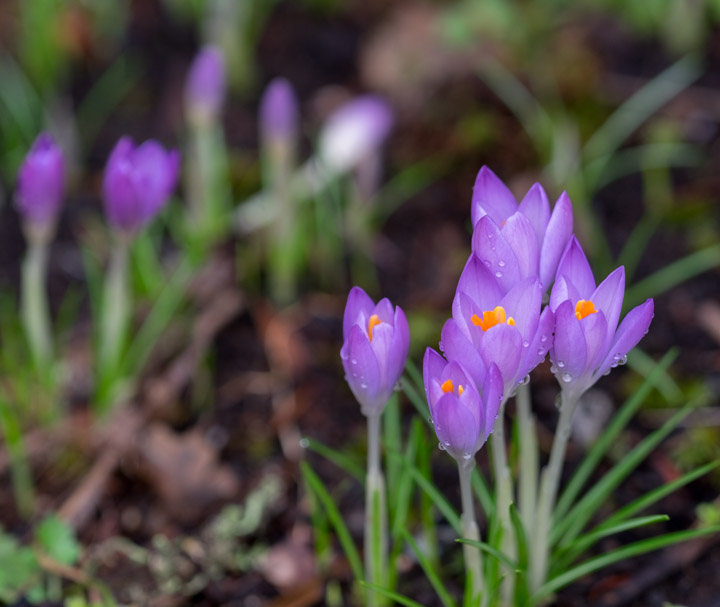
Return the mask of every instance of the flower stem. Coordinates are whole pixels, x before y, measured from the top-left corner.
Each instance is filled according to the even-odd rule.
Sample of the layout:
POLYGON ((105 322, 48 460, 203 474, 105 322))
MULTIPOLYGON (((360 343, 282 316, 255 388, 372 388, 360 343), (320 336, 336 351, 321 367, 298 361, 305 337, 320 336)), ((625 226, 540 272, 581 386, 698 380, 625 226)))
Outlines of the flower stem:
MULTIPOLYGON (((364 543, 365 563, 365 575, 368 582, 378 586, 385 587, 386 583, 387 563, 387 521, 385 484, 380 463, 381 414, 368 415, 368 458, 366 488, 365 533, 364 543)), ((366 594, 366 603, 368 607, 379 607, 387 603, 383 596, 369 590, 366 594)))
POLYGON ((551 451, 549 462, 542 474, 535 525, 535 532, 531 565, 531 583, 533 591, 537 590, 543 583, 547 574, 550 547, 549 542, 552 511, 554 507, 567 446, 571 432, 571 421, 578 399, 577 395, 562 391, 561 397, 560 415, 551 451))
MULTIPOLYGON (((479 529, 475 517, 471 486, 471 473, 475 464, 474 460, 462 463, 458 462, 458 467, 461 493, 462 513, 461 517, 463 538, 475 541, 480 541, 479 529)), ((463 544, 463 551, 466 573, 466 590, 465 605, 481 605, 483 591, 483 571, 481 551, 474 546, 463 544)))
MULTIPOLYGON (((500 528, 501 534, 501 549, 510 559, 514 559, 515 545, 511 523, 509 509, 513 499, 512 480, 507 460, 504 425, 504 416, 505 400, 500 407, 499 412, 491 438, 492 443, 492 457, 494 470, 496 490, 496 521, 500 528)), ((510 601, 513 593, 513 575, 507 575, 502 586, 502 594, 506 603, 510 601)))
POLYGON ((21 313, 23 323, 35 366, 38 371, 47 370, 52 358, 52 342, 47 295, 45 285, 47 272, 48 242, 44 239, 30 238, 28 242, 28 250, 22 266, 22 292, 21 313))
POLYGON ((529 384, 519 385, 516 395, 516 402, 519 432, 519 455, 520 459, 519 480, 519 502, 520 512, 528 539, 533 537, 534 522, 537 504, 538 476, 538 462, 537 439, 534 416, 531 411, 531 400, 529 384))
POLYGON ((25 452, 22 430, 15 410, 7 402, 4 397, 0 395, 0 425, 7 450, 11 471, 11 477, 14 496, 18 512, 23 518, 27 519, 31 517, 34 509, 34 492, 32 474, 25 452))
POLYGON ((102 407, 109 405, 107 401, 112 399, 112 386, 119 379, 121 358, 130 316, 130 296, 128 284, 128 266, 129 240, 121 235, 113 247, 104 288, 102 301, 98 348, 99 362, 98 382, 102 395, 98 404, 102 407))

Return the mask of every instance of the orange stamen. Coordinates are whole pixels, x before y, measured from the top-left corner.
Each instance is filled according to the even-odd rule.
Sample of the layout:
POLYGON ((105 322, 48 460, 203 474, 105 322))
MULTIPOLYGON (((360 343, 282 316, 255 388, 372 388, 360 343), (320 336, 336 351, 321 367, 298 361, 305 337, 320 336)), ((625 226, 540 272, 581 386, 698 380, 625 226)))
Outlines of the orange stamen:
POLYGON ((576 319, 581 320, 592 314, 596 313, 598 311, 591 300, 579 300, 576 305, 575 310, 576 319))
POLYGON ((373 328, 382 322, 379 317, 379 316, 374 314, 369 318, 368 323, 368 332, 369 340, 372 341, 373 337, 373 328))
POLYGON ((484 310, 482 319, 475 314, 471 317, 471 321, 475 326, 479 326, 484 332, 493 327, 499 324, 507 324, 511 326, 515 326, 515 320, 511 317, 506 317, 506 313, 503 307, 497 306, 493 310, 485 311, 484 310))
POLYGON ((454 385, 451 379, 447 379, 441 386, 442 391, 445 393, 453 392, 454 390, 454 385))

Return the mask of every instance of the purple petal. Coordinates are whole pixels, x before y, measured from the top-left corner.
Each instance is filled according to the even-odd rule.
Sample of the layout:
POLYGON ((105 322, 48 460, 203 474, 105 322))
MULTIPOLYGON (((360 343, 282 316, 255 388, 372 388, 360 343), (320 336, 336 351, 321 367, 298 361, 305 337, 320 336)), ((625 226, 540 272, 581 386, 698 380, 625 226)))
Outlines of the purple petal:
MULTIPOLYGON (((518 262, 519 272, 521 277, 537 277, 538 273, 539 255, 539 250, 538 241, 532 224, 523 214, 518 212, 509 217, 500 231, 507 242, 514 252, 518 262)), ((504 273, 504 267, 499 267, 498 270, 504 273)))
POLYGON ((485 409, 485 415, 483 432, 486 441, 492 432, 496 421, 503 398, 503 382, 501 374, 496 364, 492 364, 489 369, 482 390, 482 398, 485 409))
POLYGON ((616 366, 621 359, 631 350, 632 350, 647 332, 650 324, 654 315, 654 303, 652 299, 648 299, 642 304, 632 309, 626 316, 621 323, 616 333, 614 341, 601 365, 596 373, 597 377, 607 372, 612 366, 616 366))
POLYGON ((377 315, 382 322, 386 322, 392 325, 394 321, 395 311, 391 303, 387 298, 382 298, 375 307, 371 314, 377 315))
POLYGON ((596 308, 603 311, 607 322, 607 331, 606 338, 604 342, 604 348, 608 348, 615 333, 622 307, 625 289, 625 274, 624 267, 619 267, 609 275, 597 288, 590 298, 596 308))
POLYGON ((406 365, 409 349, 410 337, 409 326, 404 312, 399 306, 395 308, 394 325, 394 330, 392 343, 388 352, 388 369, 387 367, 388 380, 393 388, 402 375, 406 365))
POLYGON ((475 225, 472 238, 472 250, 483 263, 488 262, 488 267, 505 293, 521 279, 519 262, 515 253, 493 220, 488 216, 483 216, 475 225))
POLYGON ((295 138, 298 128, 299 113, 298 108, 298 102, 293 88, 289 82, 283 78, 275 78, 266 88, 260 103, 259 114, 260 128, 263 138, 267 140, 291 141, 295 138))
POLYGON ((504 183, 487 167, 483 165, 478 174, 473 189, 471 212, 473 225, 476 225, 482 216, 489 215, 497 225, 501 225, 503 221, 517 210, 517 203, 513 195, 504 183))
POLYGON ((359 326, 355 325, 351 330, 348 338, 341 352, 341 356, 348 383, 353 393, 361 406, 363 413, 367 414, 379 412, 385 404, 383 397, 379 365, 374 351, 368 338, 359 326))
POLYGON ((448 362, 437 352, 428 346, 423 359, 423 377, 427 399, 432 411, 434 403, 434 398, 431 398, 432 394, 431 385, 433 381, 438 382, 448 362))
POLYGON ((539 281, 534 276, 525 279, 512 288, 499 304, 505 309, 507 317, 513 317, 516 326, 525 341, 532 339, 536 331, 540 312, 542 293, 539 281))
POLYGON ((571 378, 571 381, 576 381, 585 371, 587 351, 584 334, 575 315, 573 303, 567 300, 561 304, 555 312, 555 333, 551 357, 557 369, 557 376, 571 378))
POLYGON ((564 276, 576 287, 582 299, 589 299, 595 290, 595 281, 588 261, 576 237, 572 236, 566 247, 557 269, 557 278, 564 276))
POLYGON ((365 327, 375 305, 371 299, 362 288, 355 286, 350 291, 344 313, 343 324, 343 339, 347 340, 349 332, 353 325, 360 324, 365 327))
POLYGON ((555 326, 555 318, 553 312, 549 307, 545 307, 541 313, 536 332, 528 347, 526 348, 521 361, 518 380, 522 380, 536 367, 544 360, 549 350, 553 344, 553 334, 555 326))
POLYGON ((218 115, 224 101, 226 90, 226 75, 224 55, 221 49, 215 46, 204 46, 195 58, 192 64, 187 78, 185 92, 186 104, 190 111, 213 117, 218 115))
POLYGON ((559 276, 553 286, 550 296, 549 305, 552 310, 556 310, 558 306, 566 300, 570 300, 574 305, 582 298, 576 287, 563 276, 559 276))
POLYGON ((52 137, 46 133, 41 133, 36 139, 24 160, 18 175, 17 202, 18 208, 25 220, 35 224, 43 225, 53 220, 57 216, 65 191, 65 163, 62 150, 56 145, 52 137))
MULTIPOLYGON (((459 279, 457 287, 457 293, 465 293, 476 305, 481 311, 493 309, 502 298, 505 292, 499 284, 496 278, 484 263, 475 254, 471 254, 459 279)), ((453 305, 453 315, 460 304, 460 298, 456 295, 453 305)))
POLYGON ((395 383, 392 378, 388 376, 389 362, 390 353, 393 343, 394 333, 394 329, 392 325, 385 322, 381 322, 374 327, 372 337, 370 343, 375 354, 380 373, 380 380, 383 389, 392 389, 395 383))
POLYGON ((444 353, 449 361, 460 361, 466 370, 472 378, 476 385, 482 385, 485 379, 486 371, 486 366, 480 355, 469 339, 456 323, 454 319, 449 319, 445 324, 442 330, 441 341, 444 353))
POLYGON ((456 395, 452 393, 447 393, 436 402, 433 419, 437 436, 440 442, 444 447, 456 460, 461 461, 465 458, 467 454, 473 455, 480 430, 478 420, 456 395))
POLYGON ((132 154, 131 160, 133 165, 133 177, 138 196, 144 203, 144 212, 143 221, 148 221, 156 215, 167 201, 177 182, 179 170, 179 153, 175 150, 168 152, 157 142, 150 140, 140 145, 132 154))
POLYGON ((504 394, 510 394, 514 388, 515 382, 517 378, 522 351, 522 336, 517 328, 504 324, 494 326, 484 333, 480 346, 480 353, 487 366, 496 363, 504 381, 504 394))
POLYGON ((544 290, 548 289, 555 277, 561 256, 572 234, 573 226, 573 215, 571 201, 564 191, 556 203, 548 223, 541 247, 539 264, 540 268, 540 277, 544 290))
POLYGON ((547 196, 543 188, 539 183, 535 183, 527 193, 521 202, 518 209, 530 222, 534 228, 538 244, 544 240, 550 217, 550 209, 547 196))
POLYGON ((587 316, 579 321, 579 325, 583 332, 586 349, 586 361, 585 365, 588 370, 592 371, 597 368, 601 361, 607 351, 607 343, 606 339, 608 328, 606 318, 602 310, 596 312, 587 316))

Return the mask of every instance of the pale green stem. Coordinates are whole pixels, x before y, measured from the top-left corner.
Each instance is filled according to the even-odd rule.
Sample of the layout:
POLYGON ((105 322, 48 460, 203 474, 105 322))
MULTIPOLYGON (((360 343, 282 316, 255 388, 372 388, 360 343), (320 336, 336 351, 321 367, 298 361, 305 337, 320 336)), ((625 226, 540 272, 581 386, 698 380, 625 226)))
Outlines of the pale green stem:
POLYGON ((128 264, 129 240, 123 235, 119 235, 112 249, 110 261, 104 286, 101 314, 101 324, 99 330, 99 358, 100 380, 104 381, 117 379, 124 341, 130 317, 130 294, 128 284, 128 264))
POLYGON ((30 238, 28 242, 28 250, 22 266, 22 285, 21 314, 25 332, 36 368, 41 371, 47 370, 48 366, 52 359, 52 338, 46 287, 48 248, 48 243, 46 239, 37 238, 30 238))
POLYGON ((516 402, 519 431, 519 449, 520 459, 519 482, 519 508, 527 536, 532 544, 534 535, 533 531, 537 504, 538 476, 538 453, 535 420, 531 410, 531 400, 529 384, 519 385, 516 395, 516 402))
MULTIPOLYGON (((479 528, 476 521, 471 486, 471 473, 475 465, 474 459, 458 464, 461 495, 462 511, 461 517, 463 538, 475 541, 480 541, 479 528)), ((465 605, 480 605, 484 597, 482 554, 478 548, 467 544, 463 544, 463 550, 466 574, 466 594, 465 605)))
POLYGON ((26 519, 32 516, 34 508, 34 489, 31 469, 25 452, 22 430, 16 412, 6 401, 4 397, 0 397, 0 424, 10 464, 12 485, 15 500, 19 514, 26 519))
MULTIPOLYGON (((367 581, 372 584, 385 587, 388 561, 387 521, 385 483, 381 468, 380 459, 381 414, 367 415, 368 423, 368 457, 366 487, 365 533, 364 544, 365 566, 365 573, 367 581)), ((366 591, 366 604, 370 607, 379 607, 386 604, 386 599, 376 592, 366 591)))
POLYGON ((567 446, 571 432, 571 421, 578 399, 577 395, 562 391, 561 397, 560 415, 554 439, 548 464, 542 474, 535 524, 535 532, 531 565, 531 583, 533 591, 537 590, 544 582, 547 574, 550 549, 549 541, 552 512, 555 504, 567 446))
MULTIPOLYGON (((499 412, 491 438, 492 444, 492 455, 496 488, 496 515, 501 531, 501 551, 512 560, 515 555, 515 543, 510 518, 509 509, 513 499, 512 480, 507 460, 504 425, 504 412, 506 400, 500 406, 499 412)), ((505 602, 509 602, 513 594, 513 583, 514 577, 510 571, 502 585, 502 595, 505 602)))

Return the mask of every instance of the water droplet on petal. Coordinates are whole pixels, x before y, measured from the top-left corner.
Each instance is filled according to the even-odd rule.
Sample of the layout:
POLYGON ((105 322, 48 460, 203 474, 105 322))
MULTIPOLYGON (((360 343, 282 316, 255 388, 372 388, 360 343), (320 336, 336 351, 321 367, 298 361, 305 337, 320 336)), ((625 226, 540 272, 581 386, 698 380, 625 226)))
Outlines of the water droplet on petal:
POLYGON ((472 458, 472 454, 471 454, 467 452, 462 454, 464 455, 462 456, 464 460, 468 460, 472 458))
POLYGON ((500 267, 504 267, 506 265, 504 261, 500 260, 498 263, 498 264, 500 267))
POLYGON ((557 373, 558 369, 557 368, 554 364, 552 364, 550 370, 553 374, 557 373))
POLYGON ((543 335, 542 334, 540 342, 541 341, 543 343, 547 341, 547 335, 543 335))
POLYGON ((563 382, 568 383, 572 381, 572 376, 568 373, 563 373, 561 377, 561 378, 563 382))
POLYGON ((438 443, 438 448, 443 451, 445 451, 445 447, 443 443, 439 442, 441 443, 438 443))
POLYGON ((559 361, 558 360, 557 365, 560 368, 564 368, 565 366, 565 362, 563 361, 559 361))
POLYGON ((528 348, 530 344, 529 345, 529 341, 523 341, 523 347, 528 348))
POLYGON ((362 382, 360 385, 360 386, 362 389, 366 389, 368 386, 366 382, 362 382))
POLYGON ((301 438, 299 442, 300 447, 304 449, 308 448, 310 444, 310 441, 306 438, 301 438))
POLYGON ((627 355, 623 355, 618 362, 619 365, 625 365, 627 362, 627 355))
POLYGON ((491 267, 489 266, 491 265, 489 260, 484 260, 484 263, 487 267, 491 267))
POLYGON ((495 274, 495 275, 497 278, 501 278, 503 275, 503 273, 499 271, 498 270, 495 274))
POLYGON ((434 421, 432 416, 430 416, 428 417, 428 421, 430 424, 434 424, 434 421))
POLYGON ((539 356, 543 356, 545 354, 545 350, 541 347, 539 349, 538 347, 537 354, 539 356))
POLYGON ((358 363, 357 359, 353 358, 351 361, 352 364, 355 365, 358 363))

